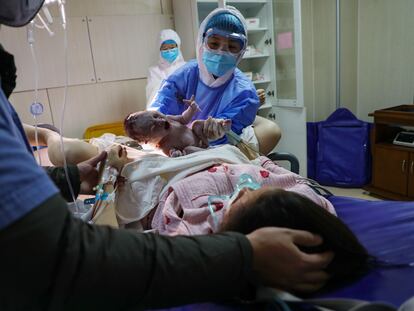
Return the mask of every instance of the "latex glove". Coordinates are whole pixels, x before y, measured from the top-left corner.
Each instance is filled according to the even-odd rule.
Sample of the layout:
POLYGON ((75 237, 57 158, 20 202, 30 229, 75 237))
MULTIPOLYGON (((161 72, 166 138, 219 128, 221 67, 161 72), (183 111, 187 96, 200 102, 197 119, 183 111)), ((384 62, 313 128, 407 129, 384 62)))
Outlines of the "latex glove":
POLYGON ((260 105, 263 105, 265 103, 266 99, 266 94, 264 89, 257 89, 256 91, 257 95, 259 98, 260 105))
POLYGON ((94 157, 81 163, 77 164, 77 166, 79 173, 81 183, 80 190, 80 194, 92 194, 94 193, 93 189, 99 182, 98 178, 99 176, 97 167, 98 163, 105 160, 108 154, 104 151, 94 157))
POLYGON ((318 290, 325 285, 329 278, 329 275, 324 270, 329 264, 335 255, 331 252, 308 254, 303 252, 297 247, 302 246, 308 247, 317 246, 322 243, 322 238, 309 232, 284 228, 273 228, 268 227, 259 229, 246 236, 251 243, 253 250, 253 269, 257 274, 264 285, 293 292, 310 292, 318 290))
POLYGON ((231 124, 231 120, 218 119, 210 117, 204 122, 203 131, 203 136, 209 140, 215 140, 220 138, 224 136, 226 131, 230 130, 231 124))

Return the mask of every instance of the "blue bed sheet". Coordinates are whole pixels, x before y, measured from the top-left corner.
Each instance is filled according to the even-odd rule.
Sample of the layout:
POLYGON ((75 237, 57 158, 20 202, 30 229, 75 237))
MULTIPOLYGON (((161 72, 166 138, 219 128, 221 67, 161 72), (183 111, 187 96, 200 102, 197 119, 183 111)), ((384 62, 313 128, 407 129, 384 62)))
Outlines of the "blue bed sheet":
MULTIPOLYGON (((386 201, 371 201, 346 197, 332 196, 328 198, 334 205, 340 218, 348 225, 371 254, 379 259, 395 263, 414 263, 414 202, 386 201)), ((389 303, 397 307, 414 295, 414 266, 405 266, 399 267, 376 268, 353 283, 342 288, 320 294, 312 298, 349 298, 370 301, 380 301, 389 303)), ((169 309, 171 311, 226 311, 247 310, 245 306, 230 306, 208 303, 204 303, 169 309)))
MULTIPOLYGON (((333 196, 328 198, 334 205, 339 217, 350 227, 370 253, 380 259, 395 263, 414 263, 414 202, 386 201, 370 201, 345 197, 333 196)), ((373 301, 385 301, 397 307, 414 295, 414 267, 405 266, 390 268, 377 268, 349 286, 324 294, 323 297, 331 297, 352 298, 373 301)))

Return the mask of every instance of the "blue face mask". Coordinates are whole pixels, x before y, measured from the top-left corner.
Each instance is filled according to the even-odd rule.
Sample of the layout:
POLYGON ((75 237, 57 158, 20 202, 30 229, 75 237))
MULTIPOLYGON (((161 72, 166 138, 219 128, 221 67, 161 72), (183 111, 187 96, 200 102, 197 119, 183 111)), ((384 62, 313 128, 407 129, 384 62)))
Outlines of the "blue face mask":
POLYGON ((163 50, 159 53, 161 53, 161 57, 170 63, 170 64, 173 63, 178 56, 179 53, 178 48, 175 48, 167 50, 163 50))
POLYGON ((233 202, 238 196, 241 190, 245 188, 248 188, 252 190, 256 190, 261 188, 261 184, 257 183, 255 179, 251 175, 247 174, 242 174, 239 179, 238 183, 236 185, 234 193, 230 195, 212 196, 208 196, 208 207, 213 220, 213 228, 215 233, 219 228, 219 221, 216 212, 215 207, 218 202, 224 205, 225 210, 228 210, 233 202))
POLYGON ((206 50, 204 50, 202 58, 203 62, 206 67, 208 72, 218 77, 222 76, 230 70, 234 69, 236 67, 237 59, 234 55, 227 53, 216 53, 206 50))

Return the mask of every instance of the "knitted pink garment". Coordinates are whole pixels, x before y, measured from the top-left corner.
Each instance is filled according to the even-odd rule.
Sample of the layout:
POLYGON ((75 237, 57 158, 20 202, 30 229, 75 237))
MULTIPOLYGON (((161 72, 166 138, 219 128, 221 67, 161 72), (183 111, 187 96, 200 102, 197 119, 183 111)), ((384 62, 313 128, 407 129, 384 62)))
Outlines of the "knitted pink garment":
MULTIPOLYGON (((161 198, 152 222, 152 228, 157 229, 161 234, 176 235, 174 234, 186 235, 207 234, 213 232, 212 218, 207 204, 209 196, 226 195, 233 193, 236 185, 239 181, 240 175, 245 173, 250 175, 259 183, 263 186, 271 186, 298 193, 310 199, 333 214, 336 214, 333 205, 323 197, 315 193, 304 181, 302 177, 287 170, 277 165, 266 157, 260 157, 260 166, 251 164, 223 164, 211 167, 208 169, 189 176, 177 182, 167 190, 161 198)), ((224 213, 223 204, 218 201, 214 208, 219 221, 222 219, 224 213)))

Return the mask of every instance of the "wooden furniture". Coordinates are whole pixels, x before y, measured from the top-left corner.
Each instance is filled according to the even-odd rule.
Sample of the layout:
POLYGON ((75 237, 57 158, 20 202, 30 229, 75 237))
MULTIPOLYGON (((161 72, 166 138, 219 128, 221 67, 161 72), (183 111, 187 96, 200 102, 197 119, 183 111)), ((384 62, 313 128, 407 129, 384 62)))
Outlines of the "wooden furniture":
POLYGON ((373 162, 372 169, 372 180, 370 185, 364 188, 372 193, 389 199, 402 200, 414 200, 414 148, 392 144, 396 134, 404 130, 402 126, 414 127, 414 105, 402 105, 376 111, 369 115, 374 117, 374 126, 371 137, 373 162))

